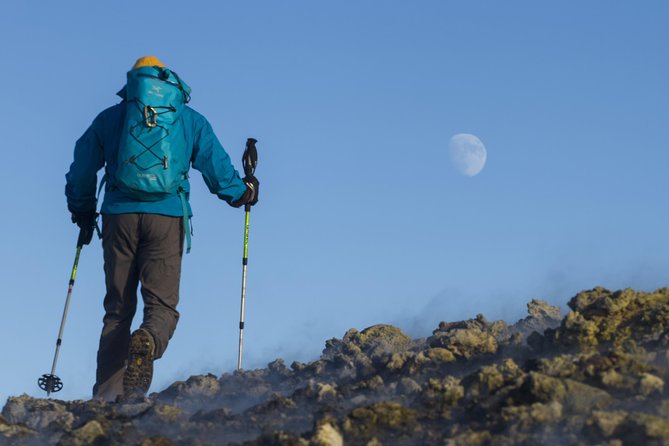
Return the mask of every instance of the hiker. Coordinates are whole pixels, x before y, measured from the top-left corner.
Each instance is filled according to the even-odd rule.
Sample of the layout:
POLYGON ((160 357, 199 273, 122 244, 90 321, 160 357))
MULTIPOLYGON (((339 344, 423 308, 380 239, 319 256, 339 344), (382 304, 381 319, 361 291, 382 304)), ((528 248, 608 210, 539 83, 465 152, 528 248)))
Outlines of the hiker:
POLYGON ((203 116, 186 105, 190 98, 190 87, 153 55, 138 59, 127 75, 127 84, 117 93, 123 100, 100 113, 74 146, 74 160, 66 177, 67 208, 89 244, 97 225, 96 202, 97 172, 104 167, 104 200, 101 207, 102 223, 102 241, 106 289, 103 324, 97 357, 96 383, 93 388, 93 398, 111 401, 143 397, 149 389, 153 372, 153 361, 163 356, 178 321, 179 286, 184 240, 190 250, 190 216, 188 171, 191 166, 200 171, 210 191, 234 207, 257 204, 260 183, 252 174, 242 179, 232 165, 229 157, 214 134, 211 125, 203 116), (137 303, 137 289, 140 284, 144 307, 142 325, 131 336, 130 329, 137 303))

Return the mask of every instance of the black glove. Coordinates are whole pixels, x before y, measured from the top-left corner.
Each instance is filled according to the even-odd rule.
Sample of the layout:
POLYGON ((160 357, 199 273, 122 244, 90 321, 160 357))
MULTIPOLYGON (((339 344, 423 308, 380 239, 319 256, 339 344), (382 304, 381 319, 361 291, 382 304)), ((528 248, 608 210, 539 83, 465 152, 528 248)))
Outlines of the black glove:
POLYGON ((72 212, 72 222, 79 226, 80 230, 77 246, 81 246, 90 244, 96 227, 96 223, 97 215, 95 211, 91 211, 87 212, 72 212))
POLYGON ((258 200, 259 182, 255 176, 251 175, 248 175, 243 178, 243 180, 246 186, 246 190, 240 199, 239 199, 229 204, 234 207, 237 208, 243 205, 247 205, 247 204, 251 206, 256 204, 258 200))
POLYGON ((246 175, 243 180, 247 187, 247 191, 249 195, 245 203, 251 205, 251 206, 255 205, 258 201, 259 191, 259 182, 257 178, 253 175, 246 175))

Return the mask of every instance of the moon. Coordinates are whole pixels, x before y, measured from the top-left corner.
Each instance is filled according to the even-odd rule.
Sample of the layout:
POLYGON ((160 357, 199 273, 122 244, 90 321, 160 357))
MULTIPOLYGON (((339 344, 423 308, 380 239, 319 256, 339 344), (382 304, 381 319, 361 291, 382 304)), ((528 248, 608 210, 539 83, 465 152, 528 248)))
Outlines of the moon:
POLYGON ((480 173, 485 165, 487 157, 487 151, 484 145, 479 138, 471 134, 461 133, 453 136, 449 142, 449 154, 454 167, 463 175, 472 177, 480 173))

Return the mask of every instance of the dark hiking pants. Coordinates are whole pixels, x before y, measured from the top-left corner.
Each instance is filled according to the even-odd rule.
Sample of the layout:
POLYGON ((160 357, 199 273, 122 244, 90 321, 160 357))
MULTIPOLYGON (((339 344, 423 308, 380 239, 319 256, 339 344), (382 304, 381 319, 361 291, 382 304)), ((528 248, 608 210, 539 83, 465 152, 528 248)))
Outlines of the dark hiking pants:
POLYGON ((94 397, 111 400, 123 392, 122 383, 129 347, 131 325, 137 304, 137 290, 140 283, 144 307, 143 321, 140 328, 147 330, 155 340, 155 359, 162 357, 180 316, 176 309, 179 298, 179 286, 184 235, 182 217, 172 217, 155 214, 103 214, 102 242, 104 254, 104 267, 107 292, 104 301, 105 313, 97 358, 96 384, 93 391, 94 397))

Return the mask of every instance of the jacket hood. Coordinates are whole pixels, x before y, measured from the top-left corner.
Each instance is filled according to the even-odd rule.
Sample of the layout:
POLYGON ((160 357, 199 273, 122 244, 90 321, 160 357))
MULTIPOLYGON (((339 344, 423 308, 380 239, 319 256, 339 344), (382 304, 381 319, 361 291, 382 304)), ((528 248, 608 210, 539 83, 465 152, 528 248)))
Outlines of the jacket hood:
MULTIPOLYGON (((127 74, 128 80, 133 75, 140 71, 145 71, 147 72, 153 69, 158 68, 164 70, 169 75, 166 79, 168 82, 174 85, 177 84, 182 86, 186 100, 183 102, 187 103, 190 99, 190 94, 192 90, 175 72, 163 67, 141 67, 136 69, 130 70, 127 74)), ((115 94, 122 99, 127 101, 127 91, 128 85, 127 83, 115 94)))

